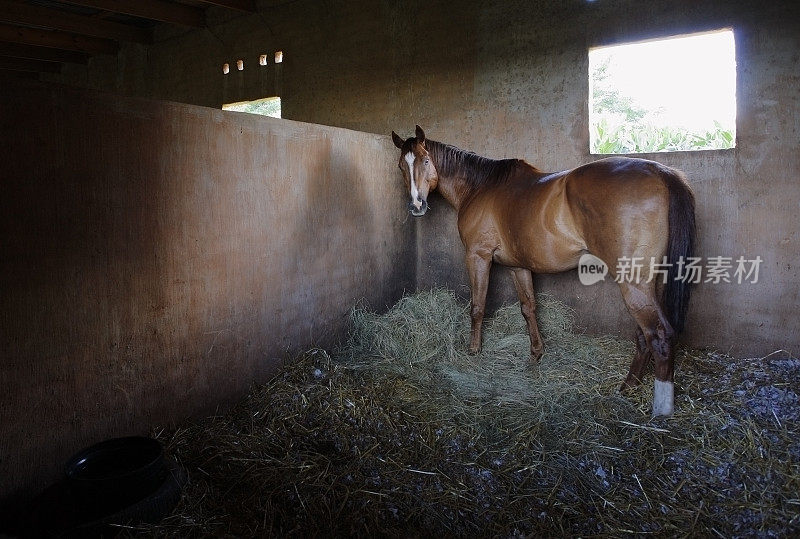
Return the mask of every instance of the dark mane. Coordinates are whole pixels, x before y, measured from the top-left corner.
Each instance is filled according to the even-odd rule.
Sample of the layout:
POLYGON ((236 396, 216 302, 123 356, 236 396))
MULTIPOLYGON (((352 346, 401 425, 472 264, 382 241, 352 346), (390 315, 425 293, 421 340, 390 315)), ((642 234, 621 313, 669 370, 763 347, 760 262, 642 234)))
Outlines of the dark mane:
POLYGON ((506 182, 521 161, 517 159, 495 159, 487 158, 451 145, 427 139, 425 145, 440 175, 448 177, 459 177, 466 181, 469 187, 474 189, 506 182))

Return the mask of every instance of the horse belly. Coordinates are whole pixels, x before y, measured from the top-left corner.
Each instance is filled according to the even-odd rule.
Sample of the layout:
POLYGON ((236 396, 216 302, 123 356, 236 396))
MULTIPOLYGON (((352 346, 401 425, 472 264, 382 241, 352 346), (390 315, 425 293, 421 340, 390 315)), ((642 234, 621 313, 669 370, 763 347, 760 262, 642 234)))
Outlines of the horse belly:
POLYGON ((567 237, 546 234, 540 238, 530 241, 525 252, 522 256, 525 267, 536 273, 556 273, 570 270, 577 267, 580 256, 585 252, 581 245, 570 241, 567 237))
POLYGON ((564 202, 562 191, 558 189, 531 202, 524 211, 520 211, 517 216, 506 223, 502 252, 496 259, 499 263, 524 267, 538 273, 557 273, 575 268, 580 257, 586 250, 585 242, 577 230, 571 212, 564 202))

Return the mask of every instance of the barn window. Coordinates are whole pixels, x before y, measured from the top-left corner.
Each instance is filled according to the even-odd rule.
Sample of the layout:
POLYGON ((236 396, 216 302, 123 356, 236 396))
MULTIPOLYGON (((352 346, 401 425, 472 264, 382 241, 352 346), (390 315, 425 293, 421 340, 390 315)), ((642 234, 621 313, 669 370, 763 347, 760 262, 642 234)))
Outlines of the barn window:
POLYGON ((733 30, 728 30, 674 37, 665 39, 589 49, 589 102, 590 151, 595 154, 612 154, 677 151, 727 149, 735 147, 736 87, 736 62, 733 30))
POLYGON ((222 106, 223 110, 227 110, 257 114, 268 116, 276 118, 281 118, 281 101, 280 97, 269 97, 262 99, 225 104, 222 106))

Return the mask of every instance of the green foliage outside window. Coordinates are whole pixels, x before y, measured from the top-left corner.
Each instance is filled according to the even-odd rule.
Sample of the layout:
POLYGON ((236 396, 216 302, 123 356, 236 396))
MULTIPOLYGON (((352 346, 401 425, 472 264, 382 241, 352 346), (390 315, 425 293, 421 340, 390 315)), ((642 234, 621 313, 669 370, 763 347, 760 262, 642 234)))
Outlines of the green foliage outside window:
POLYGON ((734 129, 723 126, 720 122, 715 121, 712 129, 692 130, 682 127, 663 124, 663 119, 659 118, 660 110, 648 110, 640 106, 630 97, 625 95, 617 89, 609 79, 608 70, 609 60, 595 67, 592 73, 590 87, 592 91, 590 107, 592 111, 590 127, 591 153, 598 154, 613 154, 720 149, 727 149, 735 146, 734 129))
POLYGON ((223 106, 223 110, 230 110, 240 112, 244 112, 263 115, 277 118, 281 118, 281 101, 279 97, 271 97, 252 101, 228 104, 223 106))

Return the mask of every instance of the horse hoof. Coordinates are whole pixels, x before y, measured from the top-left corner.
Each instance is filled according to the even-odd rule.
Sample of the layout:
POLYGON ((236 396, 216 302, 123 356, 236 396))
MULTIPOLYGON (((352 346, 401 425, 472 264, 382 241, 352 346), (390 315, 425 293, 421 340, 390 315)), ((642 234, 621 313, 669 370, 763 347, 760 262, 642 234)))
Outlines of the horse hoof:
POLYGON ((531 354, 530 359, 532 363, 538 363, 541 358, 543 354, 543 353, 542 349, 538 351, 531 351, 531 354))
POLYGON ((471 346, 468 349, 467 353, 472 356, 476 355, 480 353, 480 347, 476 348, 475 348, 471 346))

